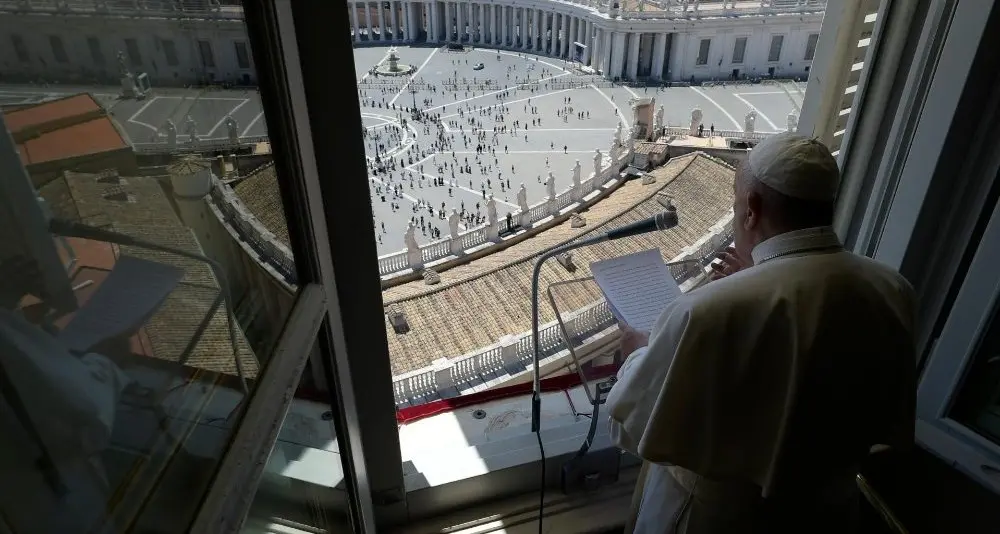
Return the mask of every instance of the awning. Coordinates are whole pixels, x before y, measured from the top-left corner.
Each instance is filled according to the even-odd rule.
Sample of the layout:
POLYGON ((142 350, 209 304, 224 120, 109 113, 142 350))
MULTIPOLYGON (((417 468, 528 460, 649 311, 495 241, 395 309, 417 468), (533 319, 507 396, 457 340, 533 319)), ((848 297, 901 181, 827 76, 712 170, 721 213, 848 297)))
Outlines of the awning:
POLYGON ((573 42, 574 46, 577 46, 583 48, 587 48, 587 45, 584 44, 579 42, 573 42))

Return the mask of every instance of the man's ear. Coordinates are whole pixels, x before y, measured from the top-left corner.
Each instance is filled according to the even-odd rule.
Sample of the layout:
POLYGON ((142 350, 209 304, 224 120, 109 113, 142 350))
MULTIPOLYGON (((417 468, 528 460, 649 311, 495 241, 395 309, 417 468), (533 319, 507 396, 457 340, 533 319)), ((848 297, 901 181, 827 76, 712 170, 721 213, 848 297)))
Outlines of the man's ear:
POLYGON ((762 203, 762 199, 756 191, 751 189, 746 192, 744 201, 746 205, 745 215, 743 225, 745 230, 750 231, 756 228, 760 222, 762 203))

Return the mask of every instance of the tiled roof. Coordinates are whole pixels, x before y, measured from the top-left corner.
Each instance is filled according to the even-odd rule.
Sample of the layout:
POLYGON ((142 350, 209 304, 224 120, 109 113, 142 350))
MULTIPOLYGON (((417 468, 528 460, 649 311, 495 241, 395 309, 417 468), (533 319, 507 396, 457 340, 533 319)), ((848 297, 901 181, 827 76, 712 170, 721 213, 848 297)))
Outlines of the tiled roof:
POLYGON ((49 123, 60 121, 76 116, 91 114, 100 111, 101 107, 91 95, 84 93, 24 107, 4 113, 4 120, 8 129, 14 133, 30 128, 40 128, 49 123))
MULTIPOLYGON (((178 267, 185 273, 180 285, 171 292, 159 308, 145 323, 145 330, 153 349, 153 356, 159 359, 182 363, 196 368, 235 375, 237 371, 224 307, 221 300, 212 312, 216 299, 221 299, 218 283, 207 264, 173 254, 126 246, 119 248, 122 254, 178 267)), ((197 240, 189 228, 177 226, 129 225, 115 223, 114 230, 143 240, 193 253, 202 253, 197 240)), ((257 377, 258 364, 238 325, 235 325, 237 343, 245 375, 249 378, 257 377)))
POLYGON ((273 164, 258 171, 243 180, 235 186, 234 191, 249 211, 271 232, 276 236, 279 241, 287 247, 289 246, 289 236, 275 170, 273 164))
MULTIPOLYGON (((589 262, 656 247, 660 249, 665 260, 673 258, 685 247, 699 239, 730 210, 732 201, 733 169, 727 165, 699 153, 672 159, 663 166, 650 172, 656 179, 655 184, 642 185, 640 180, 630 181, 582 214, 588 220, 585 228, 573 229, 568 221, 504 250, 440 273, 441 283, 430 287, 419 280, 387 289, 383 293, 384 304, 405 314, 410 331, 397 335, 386 318, 385 325, 393 374, 398 374, 426 366, 437 358, 457 356, 495 343, 504 335, 522 333, 530 328, 530 279, 534 256, 554 246, 642 219, 664 210, 657 197, 662 193, 672 198, 679 211, 680 225, 674 229, 610 242, 574 251, 575 273, 570 273, 553 260, 542 271, 542 293, 550 283, 589 276, 589 262)), ((594 286, 587 284, 559 292, 568 309, 581 308, 602 298, 594 286)), ((542 322, 552 321, 554 314, 543 297, 542 322)))
POLYGON ((667 143, 645 142, 640 142, 635 144, 634 152, 638 154, 656 154, 665 153, 668 147, 667 143))
POLYGON ((108 117, 101 117, 55 129, 32 138, 18 145, 22 164, 28 165, 122 149, 128 146, 125 142, 108 117))
POLYGON ((182 226, 156 177, 122 177, 110 176, 103 178, 96 174, 66 171, 59 177, 41 187, 40 193, 53 207, 54 212, 65 218, 75 215, 74 220, 94 227, 106 227, 112 225, 131 225, 182 226))
MULTIPOLYGON (((195 253, 202 251, 192 231, 181 223, 155 177, 121 177, 84 173, 66 172, 61 176, 41 187, 39 192, 51 208, 54 216, 118 232, 160 245, 195 253)), ((219 295, 219 284, 207 264, 172 254, 122 245, 118 253, 176 266, 184 270, 185 275, 180 284, 167 298, 161 306, 144 324, 144 331, 150 342, 153 356, 160 359, 183 363, 197 368, 236 375, 235 361, 229 338, 225 312, 221 305, 212 313, 211 309, 219 295)), ((237 325, 237 341, 247 377, 255 377, 258 369, 257 361, 237 325)))

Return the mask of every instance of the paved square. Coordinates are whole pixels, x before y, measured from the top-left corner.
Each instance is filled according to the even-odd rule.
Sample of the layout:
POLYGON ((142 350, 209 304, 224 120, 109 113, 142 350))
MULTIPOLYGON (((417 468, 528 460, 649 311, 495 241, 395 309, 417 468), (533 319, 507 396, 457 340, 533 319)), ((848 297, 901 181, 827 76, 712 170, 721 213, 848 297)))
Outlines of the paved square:
POLYGON ((402 250, 405 228, 412 217, 417 225, 417 241, 421 244, 448 237, 447 215, 454 209, 463 214, 462 229, 485 220, 485 198, 494 195, 499 217, 517 213, 517 189, 524 183, 529 206, 547 198, 547 174, 553 173, 557 193, 572 186, 572 168, 579 159, 584 180, 593 169, 595 149, 606 153, 620 122, 625 133, 631 126, 630 98, 651 96, 664 106, 666 124, 687 127, 692 109, 702 108, 706 130, 713 124, 719 129, 743 131, 745 114, 752 108, 758 111, 757 132, 784 131, 788 113, 801 104, 801 90, 796 87, 785 88, 775 84, 663 88, 634 88, 612 85, 600 78, 580 74, 563 60, 492 49, 469 49, 457 52, 438 47, 395 47, 401 65, 413 66, 414 73, 404 76, 374 75, 371 70, 389 60, 389 47, 367 47, 354 50, 370 175, 371 197, 380 255, 402 250), (421 122, 411 122, 408 108, 415 106, 431 117, 421 122))
MULTIPOLYGON (((377 173, 370 169, 369 180, 379 255, 403 250, 403 234, 412 216, 425 227, 416 233, 419 244, 434 241, 432 228, 447 237, 448 223, 437 216, 442 207, 448 215, 454 209, 485 219, 484 193, 495 197, 499 216, 517 212, 517 189, 524 183, 529 206, 545 199, 548 173, 553 173, 557 194, 571 186, 572 168, 578 159, 584 180, 592 171, 595 148, 606 154, 619 122, 626 133, 631 125, 630 98, 652 95, 664 109, 664 121, 671 126, 688 127, 692 108, 701 108, 706 128, 743 131, 745 114, 752 108, 758 111, 757 132, 784 131, 789 112, 800 109, 806 85, 802 82, 663 88, 635 88, 613 85, 599 77, 583 75, 565 61, 532 54, 477 48, 454 52, 439 47, 396 47, 400 63, 412 66, 414 73, 403 76, 373 76, 370 70, 389 61, 389 46, 357 47, 353 55, 367 154, 371 168, 376 157, 393 160, 396 168, 377 173), (415 123, 403 108, 415 106, 431 118, 415 123)), ((168 118, 175 123, 180 141, 186 141, 186 117, 192 117, 200 140, 226 140, 225 117, 233 116, 241 136, 263 136, 268 131, 257 91, 157 87, 143 100, 119 99, 117 86, 1 85, 0 105, 27 104, 89 91, 109 110, 131 143, 166 143, 164 127, 168 118)))

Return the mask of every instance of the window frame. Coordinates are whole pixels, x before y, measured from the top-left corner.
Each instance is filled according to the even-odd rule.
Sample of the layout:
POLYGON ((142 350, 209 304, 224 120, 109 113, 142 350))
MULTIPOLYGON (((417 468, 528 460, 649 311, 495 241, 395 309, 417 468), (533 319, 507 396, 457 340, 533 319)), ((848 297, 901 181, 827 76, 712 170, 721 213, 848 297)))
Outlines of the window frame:
POLYGON ((87 36, 86 38, 91 58, 95 66, 102 67, 106 65, 106 59, 101 48, 100 38, 93 36, 87 36))
POLYGON ((820 33, 811 33, 807 35, 806 48, 803 58, 804 61, 812 61, 815 57, 816 47, 817 49, 820 33))
POLYGON ((211 41, 207 39, 199 39, 195 41, 198 51, 199 63, 202 69, 216 69, 216 63, 214 55, 214 51, 211 44, 211 41))
POLYGON ((949 411, 954 399, 959 395, 965 373, 979 354, 979 345, 989 326, 989 322, 1000 299, 1000 286, 995 273, 1000 272, 1000 248, 994 245, 1000 241, 1000 204, 996 204, 951 312, 929 356, 918 391, 917 416, 917 441, 949 462, 978 482, 1000 496, 1000 479, 994 474, 1000 472, 1000 445, 979 434, 964 424, 950 417, 949 411))
POLYGON ((745 64, 745 60, 746 52, 749 40, 749 36, 745 35, 739 35, 734 38, 733 50, 731 58, 731 64, 740 65, 745 64), (743 45, 740 56, 739 61, 736 60, 736 56, 737 44, 742 40, 743 45))
POLYGON ((783 50, 785 35, 783 34, 771 34, 768 49, 767 63, 779 63, 781 60, 781 55, 783 50), (778 46, 777 49, 777 55, 776 53, 773 60, 772 58, 772 52, 774 52, 774 46, 777 39, 778 46))
MULTIPOLYGON (((847 133, 841 159, 844 176, 838 208, 838 231, 853 251, 868 255, 900 271, 915 286, 920 304, 916 319, 918 365, 922 370, 917 391, 916 443, 991 490, 1000 494, 1000 447, 948 415, 952 400, 959 394, 966 368, 973 359, 988 316, 1000 292, 994 279, 1000 260, 995 244, 1000 238, 1000 206, 994 204, 1000 163, 1000 142, 989 133, 1000 116, 1000 59, 991 54, 1000 40, 1000 5, 984 6, 966 2, 883 1, 855 101, 847 133), (983 214, 992 214, 985 231, 980 228, 983 214), (888 67, 906 64, 906 70, 888 67)), ((820 36, 819 61, 826 36, 820 36)))
POLYGON ((128 57, 130 66, 134 67, 138 67, 142 66, 142 55, 138 39, 134 38, 124 38, 126 53, 128 57), (131 42, 133 46, 129 46, 131 42))
MULTIPOLYGON (((287 324, 281 338, 302 340, 318 332, 318 358, 311 361, 329 384, 334 429, 343 463, 344 485, 350 501, 349 514, 354 532, 375 532, 376 518, 385 521, 405 516, 404 480, 383 317, 374 230, 368 202, 342 203, 344 197, 367 198, 366 167, 362 159, 344 164, 339 151, 317 150, 316 146, 343 146, 347 154, 364 154, 363 141, 357 133, 362 127, 360 104, 355 100, 337 103, 326 97, 327 61, 331 52, 329 26, 347 26, 348 13, 334 3, 244 0, 244 15, 273 151, 283 206, 296 206, 285 211, 301 287, 319 286, 325 302, 322 320, 315 323, 315 311, 287 324), (356 174, 358 179, 333 182, 320 180, 320 174, 356 174), (356 391, 365 390, 365 403, 358 402, 356 391), (351 313, 342 313, 341 302, 350 303, 351 313), (381 351, 385 358, 371 357, 381 351)), ((265 464, 285 414, 272 406, 267 414, 246 421, 229 448, 198 513, 193 532, 238 532, 252 501, 252 491, 232 492, 233 484, 257 484, 259 473, 243 473, 231 466, 265 464)), ((258 382, 258 394, 248 405, 247 412, 276 392, 293 392, 301 377, 301 373, 266 373, 258 382)), ((351 36, 346 33, 334 43, 332 53, 347 52, 353 67, 351 36)), ((301 356, 305 350, 287 354, 301 356)))
POLYGON ((696 67, 704 66, 708 65, 711 49, 712 38, 698 37, 699 41, 699 46, 695 64, 696 67), (709 43, 707 47, 703 47, 706 42, 709 43), (704 59, 702 55, 703 48, 704 48, 704 59))
MULTIPOLYGON (((345 153, 364 154, 359 137, 360 113, 357 101, 333 102, 323 96, 328 75, 321 59, 331 54, 329 27, 347 27, 350 14, 333 3, 278 1, 272 3, 246 0, 246 20, 262 94, 275 93, 263 101, 275 145, 276 168, 289 170, 295 178, 281 181, 281 191, 285 205, 303 205, 302 216, 289 217, 289 231, 303 283, 313 280, 322 285, 328 312, 319 332, 323 370, 332 389, 334 421, 339 436, 347 489, 352 496, 351 519, 356 531, 366 532, 416 511, 408 510, 387 358, 372 358, 372 353, 385 352, 380 289, 375 268, 374 231, 367 213, 368 203, 333 201, 367 193, 365 180, 341 180, 336 189, 319 179, 320 174, 345 172, 345 161, 338 161, 332 151, 316 151, 315 146, 345 145, 345 153), (358 404, 356 390, 366 390, 366 403, 358 404), (351 314, 342 314, 340 302, 351 302, 351 314)), ((527 491, 537 486, 534 480, 512 474, 536 473, 537 459, 527 445, 521 453, 524 461, 514 469, 420 490, 434 495, 418 499, 424 505, 442 506, 444 496, 469 495, 461 489, 474 487, 481 498, 513 491, 527 491)), ((577 446, 586 429, 571 428, 557 436, 545 436, 547 453, 550 439, 577 446)), ((349 31, 336 40, 332 53, 353 55, 349 31)), ((346 162, 346 173, 366 173, 360 159, 346 162)), ((222 478, 213 482, 213 495, 230 488, 222 478)), ((877 51, 890 59, 897 49, 888 46, 877 51)), ((822 34, 817 43, 817 59, 826 40, 822 34)), ((207 522, 214 511, 202 508, 207 522)), ((831 4, 850 5, 843 0, 831 0, 831 4)), ((711 47, 710 39, 704 65, 708 63, 711 47)), ((234 443, 230 452, 239 450, 240 443, 234 443)))
POLYGON ((237 68, 244 70, 252 69, 252 63, 250 59, 250 50, 247 42, 238 40, 239 41, 234 41, 234 50, 237 61, 237 68), (241 45, 242 47, 242 55, 241 52, 241 45))
POLYGON ((179 58, 177 54, 176 44, 173 39, 161 39, 161 44, 164 54, 164 59, 168 67, 175 67, 179 66, 179 58))
POLYGON ((30 52, 28 51, 27 44, 22 34, 11 34, 11 38, 12 46, 20 63, 30 63, 30 52))
POLYGON ((54 60, 60 64, 69 64, 69 57, 66 50, 64 41, 60 35, 48 35, 48 37, 54 60))

